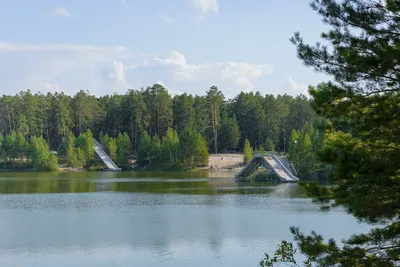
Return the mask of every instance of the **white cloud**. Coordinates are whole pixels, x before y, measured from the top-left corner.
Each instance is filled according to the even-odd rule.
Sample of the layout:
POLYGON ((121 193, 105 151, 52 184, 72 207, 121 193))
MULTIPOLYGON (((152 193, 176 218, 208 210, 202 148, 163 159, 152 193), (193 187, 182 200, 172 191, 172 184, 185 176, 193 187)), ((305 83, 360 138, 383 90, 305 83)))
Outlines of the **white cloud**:
POLYGON ((163 12, 162 11, 159 15, 161 20, 167 23, 172 23, 173 21, 172 17, 167 14, 163 12))
MULTIPOLYGON (((112 75, 115 75, 114 84, 122 86, 127 83, 124 79, 124 68, 121 62, 134 56, 126 48, 119 46, 103 46, 81 45, 59 44, 20 44, 0 42, 0 57, 7 58, 8 61, 12 61, 14 67, 19 71, 8 71, 9 81, 8 85, 16 90, 22 88, 29 88, 41 90, 54 90, 55 87, 50 84, 43 84, 43 81, 56 81, 65 92, 73 93, 82 88, 90 90, 99 90, 99 93, 105 93, 106 85, 112 90, 114 86, 108 80, 106 84, 100 79, 94 80, 90 77, 100 76, 101 66, 113 65, 112 75), (99 73, 96 74, 92 73, 94 69, 99 73), (100 68, 92 68, 98 64, 100 68)), ((6 71, 0 62, 0 73, 4 76, 6 71)))
POLYGON ((123 63, 118 61, 114 61, 113 64, 113 68, 111 72, 109 72, 109 77, 114 80, 117 84, 124 86, 126 90, 129 86, 130 88, 129 84, 126 79, 125 74, 124 65, 123 63))
POLYGON ((54 10, 54 14, 65 17, 70 17, 71 15, 67 9, 62 7, 59 7, 54 10))
POLYGON ((4 77, 0 82, 0 90, 7 87, 9 91, 0 91, 0 93, 12 94, 29 87, 34 91, 54 91, 61 90, 69 94, 74 94, 81 89, 87 90, 96 95, 110 94, 114 92, 123 93, 129 88, 138 88, 161 80, 171 94, 177 94, 183 92, 198 94, 204 93, 211 85, 217 85, 228 96, 234 96, 242 90, 248 91, 256 88, 262 80, 272 73, 273 67, 266 64, 254 64, 242 62, 190 63, 183 54, 177 51, 172 51, 164 57, 151 54, 134 54, 129 49, 119 46, 106 46, 51 44, 19 44, 0 42, 0 76, 4 77), (8 66, 12 62, 12 68, 8 66))
POLYGON ((205 14, 209 12, 213 12, 218 15, 219 9, 218 1, 216 0, 189 0, 189 3, 194 7, 199 10, 202 14, 205 14))
POLYGON ((48 92, 53 92, 58 91, 60 90, 60 86, 57 84, 51 83, 47 83, 49 82, 44 81, 44 85, 43 85, 45 90, 48 92))
POLYGON ((255 89, 253 82, 262 76, 271 74, 273 70, 272 66, 265 64, 252 64, 244 62, 225 62, 219 63, 191 64, 187 63, 185 56, 177 51, 171 51, 168 57, 162 58, 155 58, 154 61, 159 64, 170 67, 176 81, 193 82, 200 82, 207 80, 210 82, 219 82, 220 84, 233 85, 241 90, 250 91, 255 89))
POLYGON ((301 94, 308 95, 308 86, 304 84, 296 83, 298 82, 294 81, 292 77, 289 77, 288 82, 289 87, 292 93, 297 94, 301 94))

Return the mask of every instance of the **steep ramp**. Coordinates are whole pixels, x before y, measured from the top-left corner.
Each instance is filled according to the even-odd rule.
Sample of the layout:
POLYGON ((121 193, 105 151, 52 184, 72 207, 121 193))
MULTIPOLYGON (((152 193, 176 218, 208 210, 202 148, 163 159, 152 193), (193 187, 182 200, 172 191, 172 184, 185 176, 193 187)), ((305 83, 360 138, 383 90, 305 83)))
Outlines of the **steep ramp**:
POLYGON ((264 166, 265 168, 270 170, 277 175, 279 181, 284 182, 296 182, 300 179, 293 175, 293 174, 289 168, 284 165, 283 161, 276 155, 271 153, 266 155, 260 154, 256 154, 243 168, 239 173, 234 176, 237 178, 243 178, 251 176, 255 172, 259 166, 264 166))
POLYGON ((271 154, 264 157, 268 164, 272 169, 281 179, 286 181, 291 182, 299 181, 299 178, 295 177, 292 173, 284 164, 279 157, 273 154, 271 154))
POLYGON ((94 149, 96 153, 107 167, 111 170, 115 170, 116 171, 121 170, 112 160, 103 149, 100 143, 95 139, 94 140, 94 149))

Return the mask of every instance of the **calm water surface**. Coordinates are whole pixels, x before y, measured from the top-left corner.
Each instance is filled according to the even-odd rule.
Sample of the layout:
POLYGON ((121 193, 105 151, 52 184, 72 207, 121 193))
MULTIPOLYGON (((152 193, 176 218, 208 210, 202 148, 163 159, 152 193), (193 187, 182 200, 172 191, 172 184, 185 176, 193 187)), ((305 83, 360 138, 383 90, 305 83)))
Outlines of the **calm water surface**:
POLYGON ((299 226, 305 232, 313 230, 333 238, 345 238, 355 232, 365 231, 367 226, 358 224, 355 219, 341 211, 321 212, 317 206, 304 196, 297 184, 269 184, 261 182, 238 183, 234 181, 232 173, 152 173, 124 172, 112 173, 103 172, 99 173, 6 173, 0 174, 0 267, 54 267, 80 266, 84 267, 137 266, 189 267, 194 266, 257 266, 264 252, 272 251, 281 240, 292 238, 288 229, 291 225, 299 226))

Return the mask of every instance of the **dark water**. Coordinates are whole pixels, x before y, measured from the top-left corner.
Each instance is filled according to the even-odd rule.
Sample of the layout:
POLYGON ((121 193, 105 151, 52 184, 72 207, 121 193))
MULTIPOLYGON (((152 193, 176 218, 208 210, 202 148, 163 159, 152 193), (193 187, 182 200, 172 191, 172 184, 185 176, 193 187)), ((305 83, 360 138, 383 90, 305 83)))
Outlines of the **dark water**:
POLYGON ((288 227, 295 224, 306 232, 313 230, 333 238, 345 238, 355 232, 365 231, 367 227, 359 224, 350 216, 341 211, 322 212, 306 198, 296 184, 269 184, 261 182, 235 183, 232 173, 140 173, 128 172, 102 173, 62 173, 58 174, 20 173, 0 173, 0 267, 30 266, 35 267, 104 266, 175 266, 179 267, 200 266, 257 266, 264 252, 273 251, 277 243, 284 239, 291 239, 288 227))

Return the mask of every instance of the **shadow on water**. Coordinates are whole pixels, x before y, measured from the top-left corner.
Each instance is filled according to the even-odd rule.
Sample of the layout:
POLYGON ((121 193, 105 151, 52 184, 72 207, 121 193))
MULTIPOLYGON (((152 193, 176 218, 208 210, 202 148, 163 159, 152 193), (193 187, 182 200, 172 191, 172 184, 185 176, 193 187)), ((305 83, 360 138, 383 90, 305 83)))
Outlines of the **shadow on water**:
POLYGON ((77 193, 100 192, 124 192, 172 194, 190 194, 203 195, 226 194, 266 194, 275 196, 290 197, 301 197, 305 195, 297 184, 283 184, 259 181, 235 181, 233 172, 79 172, 77 173, 6 173, 0 174, 0 194, 23 194, 46 193, 77 193))

